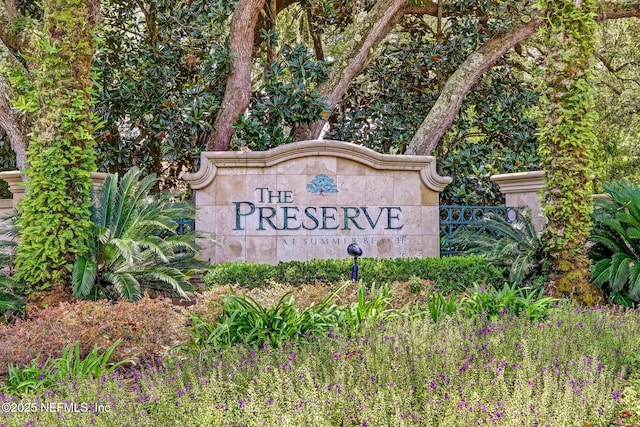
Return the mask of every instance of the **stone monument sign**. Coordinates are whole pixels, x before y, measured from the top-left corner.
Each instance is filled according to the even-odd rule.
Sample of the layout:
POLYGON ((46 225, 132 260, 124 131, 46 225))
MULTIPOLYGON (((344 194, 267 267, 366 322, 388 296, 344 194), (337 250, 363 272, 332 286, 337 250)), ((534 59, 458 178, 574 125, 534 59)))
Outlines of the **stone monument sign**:
POLYGON ((355 242, 362 248, 364 257, 439 257, 439 194, 452 179, 437 175, 435 157, 426 156, 382 155, 361 146, 337 141, 302 141, 278 147, 267 152, 202 152, 200 171, 183 176, 195 192, 196 230, 214 233, 220 241, 220 246, 208 245, 202 255, 211 262, 246 261, 269 263, 320 258, 347 258, 347 245, 355 242))

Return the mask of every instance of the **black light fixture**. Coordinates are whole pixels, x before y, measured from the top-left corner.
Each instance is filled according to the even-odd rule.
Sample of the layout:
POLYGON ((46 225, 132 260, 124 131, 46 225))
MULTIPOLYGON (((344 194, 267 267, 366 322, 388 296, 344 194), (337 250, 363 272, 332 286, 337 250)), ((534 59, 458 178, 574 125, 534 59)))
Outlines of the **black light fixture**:
POLYGON ((354 262, 352 268, 352 281, 357 281, 358 279, 358 271, 357 258, 362 255, 363 251, 356 243, 352 243, 348 245, 347 250, 348 254, 354 258, 354 262))

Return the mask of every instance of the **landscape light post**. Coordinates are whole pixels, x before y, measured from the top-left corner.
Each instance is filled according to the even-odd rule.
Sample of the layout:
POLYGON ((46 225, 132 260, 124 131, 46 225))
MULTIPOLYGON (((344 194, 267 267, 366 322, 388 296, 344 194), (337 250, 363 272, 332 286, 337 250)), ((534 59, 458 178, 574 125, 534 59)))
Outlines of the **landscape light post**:
POLYGON ((347 247, 347 251, 349 255, 353 256, 354 260, 354 262, 352 268, 352 281, 355 281, 354 282, 358 280, 358 271, 357 258, 363 254, 362 250, 356 243, 352 243, 347 247))

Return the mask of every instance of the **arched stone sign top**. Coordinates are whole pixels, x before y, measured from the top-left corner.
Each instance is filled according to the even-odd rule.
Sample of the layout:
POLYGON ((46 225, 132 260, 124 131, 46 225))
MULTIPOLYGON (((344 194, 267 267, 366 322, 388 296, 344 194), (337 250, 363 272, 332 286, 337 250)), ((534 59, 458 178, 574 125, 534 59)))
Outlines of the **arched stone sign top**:
POLYGON ((214 262, 231 260, 275 263, 282 261, 348 257, 345 247, 354 242, 361 246, 366 257, 384 257, 439 256, 439 194, 452 179, 437 174, 435 157, 429 156, 383 155, 361 146, 338 141, 301 141, 263 152, 206 152, 201 154, 201 167, 196 173, 185 174, 184 178, 194 190, 197 210, 196 229, 217 234, 222 245, 206 247, 204 256, 214 262))

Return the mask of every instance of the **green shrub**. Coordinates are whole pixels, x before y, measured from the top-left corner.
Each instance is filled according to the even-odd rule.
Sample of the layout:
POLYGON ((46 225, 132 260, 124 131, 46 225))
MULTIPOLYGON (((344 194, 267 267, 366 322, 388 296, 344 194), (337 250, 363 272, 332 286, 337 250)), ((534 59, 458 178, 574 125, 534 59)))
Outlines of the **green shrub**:
POLYGON ((381 321, 388 312, 387 309, 391 302, 391 297, 390 290, 388 285, 381 285, 377 287, 373 283, 369 289, 360 281, 357 292, 357 302, 343 308, 343 314, 340 323, 345 326, 352 335, 360 330, 367 323, 371 324, 381 321))
POLYGON ((515 316, 525 315, 531 320, 537 320, 544 319, 554 307, 556 299, 549 297, 544 297, 542 289, 536 290, 532 290, 528 288, 520 288, 515 285, 510 286, 506 284, 499 290, 492 287, 488 289, 483 289, 477 286, 469 295, 463 296, 461 302, 461 306, 464 312, 470 317, 485 316, 491 320, 497 320, 503 315, 509 314, 515 316))
POLYGON ((425 302, 426 307, 426 311, 433 322, 437 322, 447 316, 451 316, 458 311, 458 304, 453 294, 446 298, 440 293, 439 292, 428 295, 425 302))
POLYGON ((640 301, 640 188, 624 181, 620 181, 604 186, 605 190, 611 195, 611 199, 598 199, 593 213, 594 225, 590 239, 596 244, 590 249, 590 257, 596 262, 592 268, 592 276, 593 284, 601 288, 612 302, 629 306, 640 301))
POLYGON ((409 279, 409 289, 410 293, 415 294, 419 294, 421 293, 424 287, 424 285, 423 280, 416 276, 414 276, 409 279))
POLYGON ((542 287, 539 277, 545 274, 545 262, 544 243, 540 233, 535 230, 530 211, 521 211, 519 220, 511 222, 499 215, 490 215, 471 223, 468 230, 462 230, 451 238, 449 242, 462 248, 461 253, 469 255, 479 255, 486 256, 494 265, 504 266, 508 271, 510 282, 517 285, 542 287))
POLYGON ((264 286, 275 277, 275 267, 271 265, 246 262, 242 262, 238 263, 230 261, 213 265, 206 274, 203 279, 207 287, 233 285, 237 284, 250 289, 264 286))
MULTIPOLYGON (((406 258, 384 259, 363 258, 359 260, 360 279, 366 283, 390 283, 396 281, 404 282, 419 279, 431 280, 438 289, 446 293, 465 290, 474 284, 491 285, 499 285, 505 281, 505 270, 478 256, 457 256, 441 258, 406 258)), ((320 260, 282 262, 275 266, 244 262, 240 263, 228 262, 214 265, 204 277, 206 287, 237 284, 247 288, 261 287, 273 281, 280 283, 294 285, 321 283, 336 284, 351 279, 352 260, 348 259, 320 260)))
POLYGON ((352 261, 348 259, 336 260, 315 259, 307 261, 299 261, 281 262, 276 265, 276 271, 274 279, 277 282, 293 285, 312 284, 317 282, 333 284, 339 283, 350 279, 352 261))
POLYGON ((192 314, 193 326, 189 332, 191 337, 188 344, 179 346, 188 352, 204 355, 203 351, 210 347, 227 347, 240 343, 258 347, 267 344, 278 349, 282 343, 303 340, 313 336, 326 334, 329 330, 338 326, 340 314, 336 305, 331 303, 336 296, 350 282, 346 282, 324 299, 323 303, 313 305, 300 312, 296 306, 294 297, 286 292, 274 306, 266 308, 254 299, 246 295, 238 296, 233 294, 225 296, 221 305, 222 311, 218 325, 213 325, 203 321, 199 316, 192 314))

